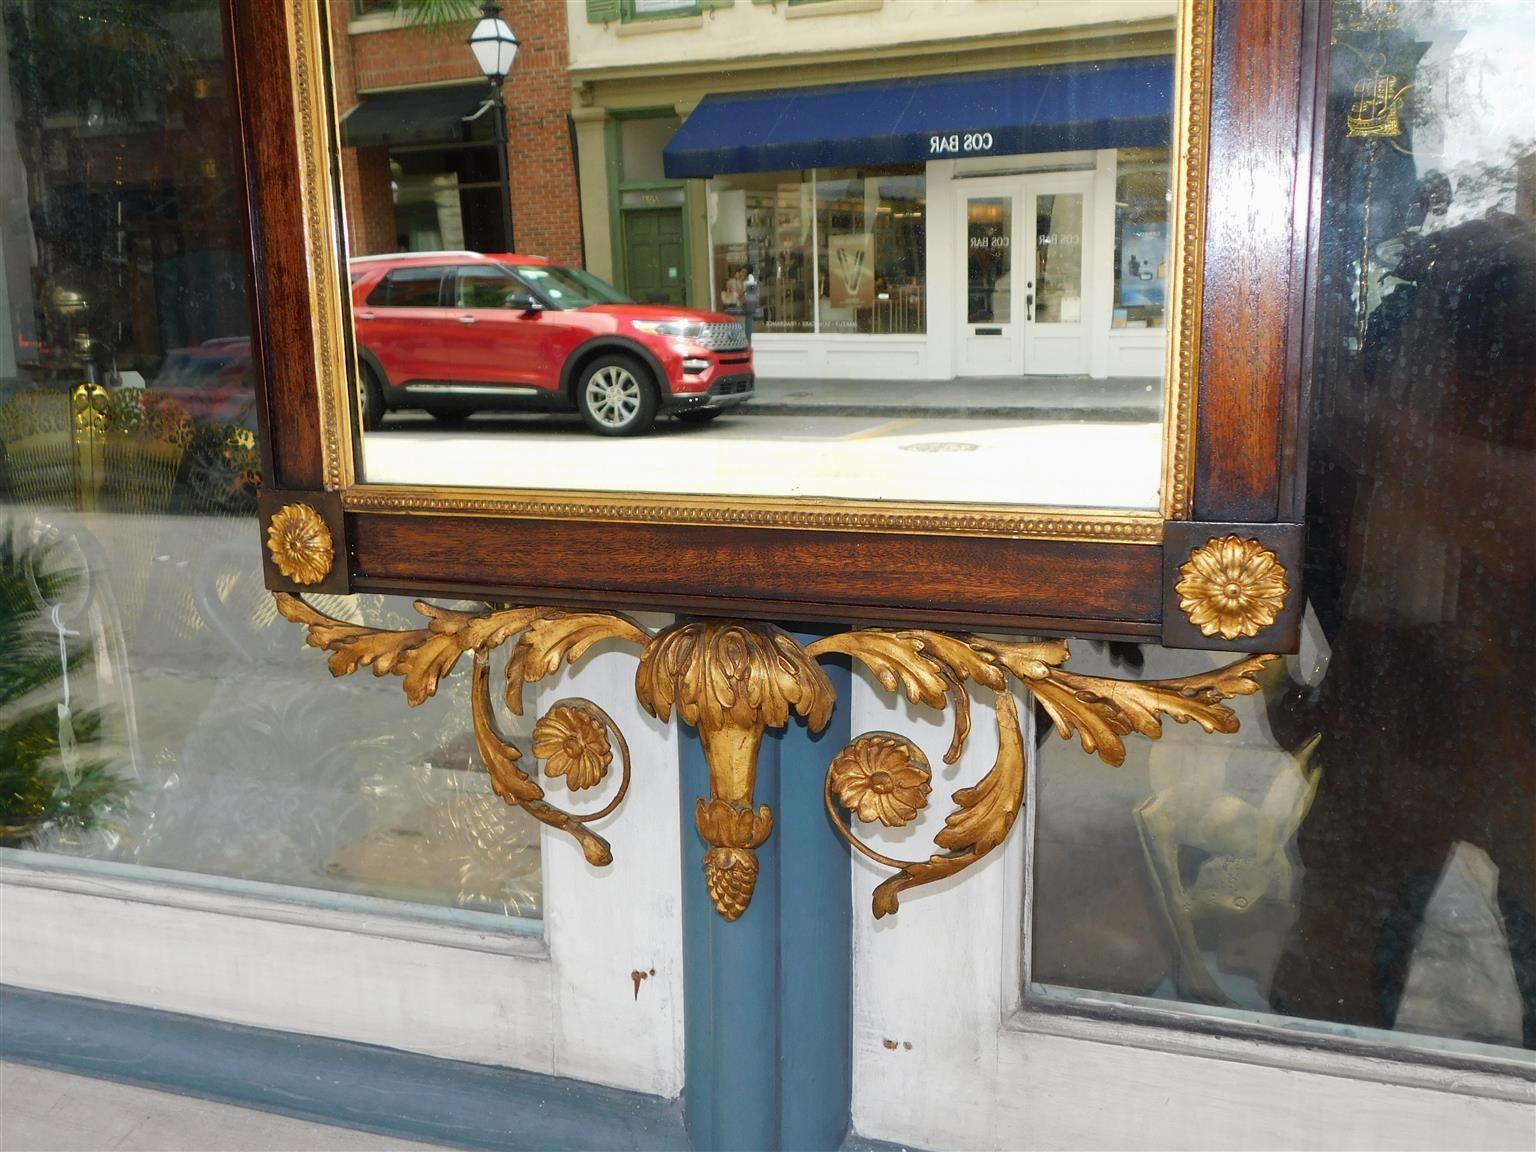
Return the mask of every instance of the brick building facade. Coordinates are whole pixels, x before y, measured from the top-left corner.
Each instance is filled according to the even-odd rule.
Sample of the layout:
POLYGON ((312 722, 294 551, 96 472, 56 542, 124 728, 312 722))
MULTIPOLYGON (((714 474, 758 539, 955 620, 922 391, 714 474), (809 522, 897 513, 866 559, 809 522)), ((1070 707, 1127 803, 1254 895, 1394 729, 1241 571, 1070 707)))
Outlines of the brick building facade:
MULTIPOLYGON (((512 218, 517 249, 579 266, 582 261, 581 220, 568 116, 570 104, 566 10, 563 0, 521 0, 503 13, 522 45, 506 85, 512 218)), ((343 120, 369 98, 385 94, 408 101, 409 93, 485 83, 465 41, 472 23, 436 29, 413 27, 400 13, 387 8, 357 16, 353 0, 328 0, 337 115, 343 120)), ((354 255, 388 252, 413 246, 397 218, 400 159, 388 142, 341 149, 342 173, 350 250, 354 255)), ((489 143, 490 112, 472 129, 479 143, 489 143)), ((476 162, 495 181, 494 152, 487 148, 476 162)), ((499 243, 470 244, 465 241, 443 245, 497 248, 499 243)), ((493 224, 479 229, 482 237, 500 235, 493 224)))

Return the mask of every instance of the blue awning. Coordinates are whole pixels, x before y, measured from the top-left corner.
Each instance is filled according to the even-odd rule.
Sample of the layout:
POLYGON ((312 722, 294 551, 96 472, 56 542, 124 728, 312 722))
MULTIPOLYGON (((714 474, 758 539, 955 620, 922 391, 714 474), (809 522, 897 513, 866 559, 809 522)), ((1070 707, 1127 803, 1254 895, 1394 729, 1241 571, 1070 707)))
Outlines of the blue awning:
POLYGON ((1024 69, 705 97, 663 151, 667 178, 701 178, 726 173, 912 163, 969 156, 1169 145, 1171 138, 1175 74, 1170 56, 1044 66, 1024 69))

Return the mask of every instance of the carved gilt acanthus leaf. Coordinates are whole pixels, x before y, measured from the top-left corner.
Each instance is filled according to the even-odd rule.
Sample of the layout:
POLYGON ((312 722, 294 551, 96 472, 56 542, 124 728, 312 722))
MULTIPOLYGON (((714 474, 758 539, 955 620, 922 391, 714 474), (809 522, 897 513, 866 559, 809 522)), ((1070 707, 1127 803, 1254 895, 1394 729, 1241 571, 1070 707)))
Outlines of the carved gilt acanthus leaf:
POLYGON ((628 618, 616 614, 598 613, 573 613, 550 610, 529 624, 509 657, 506 672, 505 704, 515 714, 521 715, 523 710, 522 692, 525 683, 535 683, 559 671, 562 663, 575 663, 594 645, 606 639, 615 639, 643 648, 650 642, 651 634, 628 618))
MULTIPOLYGON (((489 664, 484 655, 476 655, 472 687, 472 716, 476 745, 496 794, 508 803, 522 808, 543 823, 567 832, 577 840, 587 861, 598 868, 612 864, 613 857, 610 842, 586 827, 586 822, 608 814, 622 797, 622 793, 600 813, 585 817, 575 816, 549 803, 541 787, 517 765, 522 755, 500 732, 495 720, 491 698, 489 664)), ((629 778, 626 752, 625 786, 629 778)))
POLYGON ((814 658, 835 653, 846 654, 864 664, 888 692, 904 691, 908 699, 942 711, 952 702, 955 716, 953 737, 943 761, 956 764, 970 731, 970 705, 964 683, 967 679, 1000 691, 1007 681, 992 655, 963 636, 952 636, 924 630, 859 630, 827 637, 806 648, 814 658))
POLYGON ((1236 732, 1240 725, 1235 713, 1221 701, 1259 691, 1258 673, 1275 655, 1257 655, 1207 673, 1161 681, 1122 681, 1055 670, 1049 679, 1029 684, 1065 740, 1076 732, 1086 753, 1096 753, 1109 765, 1120 766, 1126 755, 1123 737, 1135 732, 1154 740, 1161 736, 1161 715, 1168 715, 1180 723, 1193 721, 1207 732, 1236 732))
POLYGON ((684 623, 665 630, 644 651, 636 676, 637 697, 644 708, 665 722, 675 708, 684 722, 704 730, 782 727, 793 713, 804 717, 813 731, 821 731, 830 719, 835 697, 830 680, 810 656, 788 634, 770 625, 714 621, 684 623))
MULTIPOLYGON (((1022 806, 1026 777, 1026 753, 1016 705, 1011 693, 1006 690, 997 694, 998 756, 992 768, 977 785, 959 790, 952 796, 959 807, 946 818, 945 829, 935 836, 935 844, 948 851, 932 855, 925 861, 884 861, 899 867, 899 872, 876 887, 872 902, 876 919, 898 911, 900 893, 910 888, 942 880, 976 863, 1004 841, 1022 806)), ((870 854, 839 821, 838 826, 856 847, 870 854)))
POLYGON ((391 630, 344 623, 322 614, 298 598, 285 593, 273 593, 278 611, 288 620, 307 626, 307 644, 330 652, 329 667, 335 677, 347 676, 362 667, 371 667, 375 676, 400 675, 409 705, 416 707, 435 694, 440 679, 451 671, 464 652, 485 650, 501 643, 550 609, 519 609, 487 614, 446 609, 419 601, 414 605, 430 622, 425 629, 391 630))

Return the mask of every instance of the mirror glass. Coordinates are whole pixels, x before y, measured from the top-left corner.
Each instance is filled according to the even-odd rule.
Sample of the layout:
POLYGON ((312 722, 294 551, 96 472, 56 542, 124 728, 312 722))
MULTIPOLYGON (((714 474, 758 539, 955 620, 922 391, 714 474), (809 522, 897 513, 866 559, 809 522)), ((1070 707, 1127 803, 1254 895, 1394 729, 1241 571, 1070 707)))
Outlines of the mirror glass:
POLYGON ((331 3, 329 35, 362 432, 359 476, 367 482, 508 489, 1152 510, 1159 508, 1172 303, 1177 0, 1112 0, 1061 5, 902 3, 721 3, 717 0, 605 0, 507 5, 500 30, 475 4, 331 3), (470 36, 514 38, 485 75, 470 36))

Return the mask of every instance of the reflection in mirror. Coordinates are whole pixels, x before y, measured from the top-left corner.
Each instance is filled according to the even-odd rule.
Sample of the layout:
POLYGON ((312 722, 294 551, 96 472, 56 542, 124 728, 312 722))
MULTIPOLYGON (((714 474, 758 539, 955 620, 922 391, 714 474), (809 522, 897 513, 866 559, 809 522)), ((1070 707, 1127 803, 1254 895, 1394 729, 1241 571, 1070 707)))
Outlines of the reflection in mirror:
POLYGON ((568 4, 546 0, 506 8, 522 47, 502 90, 482 76, 463 35, 478 6, 421 6, 407 19, 355 18, 346 0, 331 0, 329 22, 366 481, 397 484, 1157 510, 1171 316, 1177 0, 1119 0, 1050 6, 964 4, 918 0, 857 11, 809 5, 712 6, 702 25, 696 4, 568 4))

